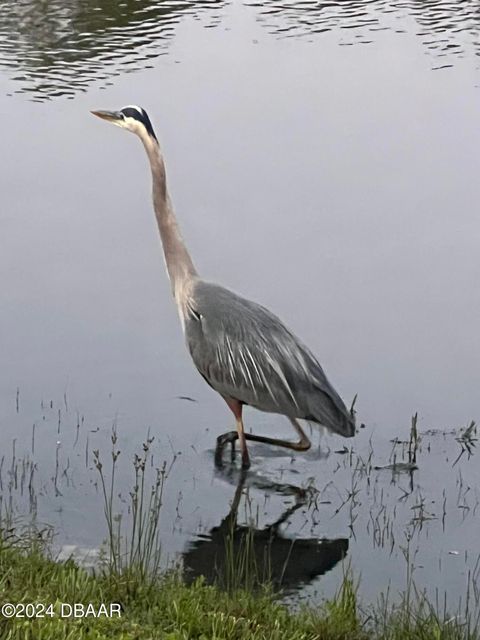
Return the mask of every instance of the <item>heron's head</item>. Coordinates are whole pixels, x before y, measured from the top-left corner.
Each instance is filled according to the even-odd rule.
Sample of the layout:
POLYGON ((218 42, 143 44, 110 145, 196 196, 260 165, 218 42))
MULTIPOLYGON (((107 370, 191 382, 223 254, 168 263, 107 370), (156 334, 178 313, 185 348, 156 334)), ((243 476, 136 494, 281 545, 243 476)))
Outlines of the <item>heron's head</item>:
POLYGON ((117 111, 95 110, 91 113, 111 123, 128 130, 142 137, 146 134, 155 141, 157 141, 151 122, 146 112, 143 108, 133 105, 129 105, 117 111))

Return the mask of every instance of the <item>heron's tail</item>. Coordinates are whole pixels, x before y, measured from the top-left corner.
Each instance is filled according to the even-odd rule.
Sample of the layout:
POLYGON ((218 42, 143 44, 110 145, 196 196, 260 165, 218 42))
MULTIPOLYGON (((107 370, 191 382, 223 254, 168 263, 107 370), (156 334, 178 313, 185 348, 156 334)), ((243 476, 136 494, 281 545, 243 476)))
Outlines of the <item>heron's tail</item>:
POLYGON ((340 422, 340 429, 337 431, 334 428, 333 430, 345 437, 353 437, 356 432, 356 424, 354 415, 350 415, 347 411, 347 414, 343 416, 340 422))
POLYGON ((311 412, 309 418, 325 427, 331 431, 345 437, 354 437, 356 430, 355 415, 353 409, 349 411, 339 396, 332 388, 328 393, 323 389, 318 389, 309 403, 311 412))

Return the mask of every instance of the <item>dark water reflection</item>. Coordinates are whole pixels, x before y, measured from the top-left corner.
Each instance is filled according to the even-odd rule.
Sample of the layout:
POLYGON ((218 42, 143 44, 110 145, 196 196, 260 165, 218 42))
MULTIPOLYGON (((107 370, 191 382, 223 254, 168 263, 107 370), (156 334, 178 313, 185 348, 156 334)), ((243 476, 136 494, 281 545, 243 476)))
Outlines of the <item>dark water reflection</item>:
POLYGON ((119 2, 104 2, 101 6, 89 0, 78 0, 45 2, 33 0, 26 2, 3 2, 0 12, 0 63, 12 70, 13 78, 21 83, 21 90, 33 92, 36 98, 42 99, 62 96, 73 97, 77 91, 84 91, 92 81, 104 81, 118 74, 120 67, 123 73, 148 67, 150 60, 165 52, 167 43, 182 15, 196 15, 205 9, 213 10, 223 4, 216 0, 208 0, 197 2, 178 0, 171 2, 139 0, 126 0, 119 2))
MULTIPOLYGON (((220 0, 152 2, 145 0, 127 0, 119 2, 94 3, 88 0, 43 2, 31 0, 20 2, 8 1, 2 3, 0 14, 0 64, 9 69, 12 78, 20 83, 18 91, 32 93, 37 101, 62 96, 71 98, 79 91, 84 91, 93 82, 100 82, 106 87, 116 75, 151 67, 151 60, 168 51, 168 44, 182 18, 189 16, 207 18, 206 26, 214 26, 221 22, 220 9, 226 4, 220 0)), ((312 36, 337 29, 343 32, 339 45, 370 44, 375 40, 375 32, 384 30, 402 33, 412 30, 421 40, 427 53, 433 54, 432 69, 451 67, 456 57, 463 56, 468 46, 478 47, 480 18, 478 6, 472 2, 438 0, 427 2, 403 1, 326 1, 279 2, 275 0, 260 2, 246 0, 245 5, 253 9, 259 21, 272 34, 284 37, 312 36)))
POLYGON ((238 524, 238 513, 247 474, 240 472, 234 498, 228 513, 218 526, 213 527, 209 532, 200 535, 190 543, 182 555, 184 568, 187 579, 194 580, 202 575, 209 584, 220 584, 226 588, 242 585, 250 588, 265 581, 286 594, 312 582, 316 578, 328 572, 347 556, 349 543, 347 538, 327 539, 297 536, 290 538, 281 529, 297 511, 308 504, 308 494, 291 485, 270 482, 256 483, 258 488, 282 494, 296 494, 295 504, 285 508, 274 522, 261 526, 256 526, 254 516, 247 525, 238 524))

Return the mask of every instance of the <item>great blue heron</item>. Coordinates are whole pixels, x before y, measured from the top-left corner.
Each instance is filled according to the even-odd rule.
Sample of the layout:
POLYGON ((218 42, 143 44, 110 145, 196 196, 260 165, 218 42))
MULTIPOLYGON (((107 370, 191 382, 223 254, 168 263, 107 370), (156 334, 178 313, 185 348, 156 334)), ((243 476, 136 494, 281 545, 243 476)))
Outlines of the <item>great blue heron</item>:
POLYGON ((199 277, 180 233, 171 201, 168 193, 164 160, 150 120, 145 110, 137 106, 127 106, 118 111, 91 111, 97 116, 136 134, 143 143, 150 163, 153 185, 153 204, 162 242, 167 270, 188 348, 195 365, 208 384, 221 395, 235 416, 237 430, 220 436, 217 441, 217 452, 222 450, 225 444, 239 439, 243 468, 248 468, 250 463, 246 439, 284 447, 297 451, 307 451, 312 444, 297 420, 302 419, 323 425, 332 431, 347 437, 355 435, 355 422, 352 411, 348 411, 343 402, 328 380, 321 366, 313 355, 289 329, 269 310, 218 285, 204 281, 199 277), (289 418, 299 438, 298 443, 244 432, 242 408, 245 404, 263 411, 285 415, 289 418))

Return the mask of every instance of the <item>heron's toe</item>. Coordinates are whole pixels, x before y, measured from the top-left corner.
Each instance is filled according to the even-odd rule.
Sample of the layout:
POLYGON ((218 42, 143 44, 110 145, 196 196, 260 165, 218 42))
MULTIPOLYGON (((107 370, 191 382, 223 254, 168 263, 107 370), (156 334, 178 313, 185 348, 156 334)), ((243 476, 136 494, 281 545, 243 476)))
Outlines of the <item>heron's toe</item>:
POLYGON ((238 439, 238 435, 237 431, 232 431, 225 433, 217 437, 217 447, 223 447, 228 443, 233 443, 238 439))

